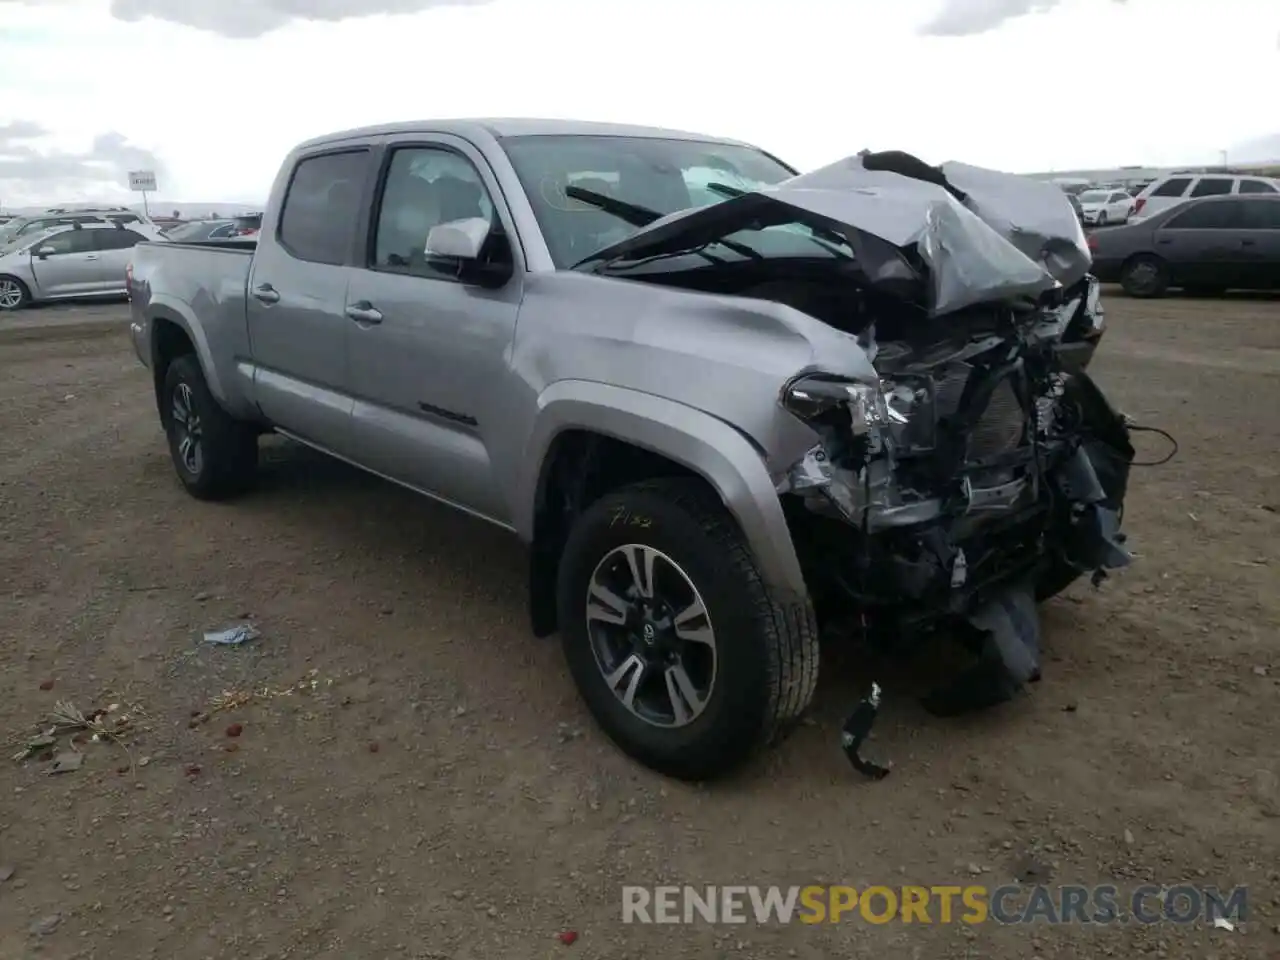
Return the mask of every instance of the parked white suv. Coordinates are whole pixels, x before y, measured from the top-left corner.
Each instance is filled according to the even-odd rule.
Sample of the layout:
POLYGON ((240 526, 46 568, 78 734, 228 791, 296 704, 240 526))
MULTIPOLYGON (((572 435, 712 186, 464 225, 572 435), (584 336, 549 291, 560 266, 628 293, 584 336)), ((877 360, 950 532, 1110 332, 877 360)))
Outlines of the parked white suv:
POLYGON ((1280 194, 1280 180, 1258 176, 1223 174, 1199 174, 1189 173, 1163 176, 1152 182, 1138 194, 1132 218, 1136 220, 1144 219, 1186 200, 1208 196, 1235 194, 1280 194))

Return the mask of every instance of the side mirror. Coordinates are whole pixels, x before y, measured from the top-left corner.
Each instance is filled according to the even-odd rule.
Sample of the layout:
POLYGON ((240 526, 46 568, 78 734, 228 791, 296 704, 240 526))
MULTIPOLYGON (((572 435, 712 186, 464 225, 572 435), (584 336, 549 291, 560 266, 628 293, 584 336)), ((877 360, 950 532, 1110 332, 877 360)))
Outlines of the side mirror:
POLYGON ((513 267, 509 242, 500 228, 496 229, 487 218, 470 218, 440 224, 430 229, 424 251, 427 262, 443 272, 451 273, 463 282, 490 289, 500 288, 509 281, 513 273, 513 267))
POLYGON ((490 221, 482 218, 471 218, 439 224, 431 229, 427 239, 425 251, 427 257, 471 261, 477 260, 491 229, 490 221))
POLYGON ((43 260, 57 252, 55 247, 45 245, 47 246, 40 247, 37 253, 39 259, 43 260))

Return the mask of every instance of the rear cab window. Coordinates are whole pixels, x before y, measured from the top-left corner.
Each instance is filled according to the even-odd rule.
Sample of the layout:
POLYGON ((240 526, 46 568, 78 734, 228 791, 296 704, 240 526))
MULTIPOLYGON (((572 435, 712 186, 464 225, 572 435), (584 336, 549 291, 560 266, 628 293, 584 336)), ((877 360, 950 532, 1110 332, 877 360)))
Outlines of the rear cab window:
POLYGON ((366 179, 370 165, 370 151, 368 146, 331 151, 301 159, 295 167, 285 194, 277 235, 280 246, 295 259, 336 266, 346 264, 351 251, 355 225, 361 216, 366 179))

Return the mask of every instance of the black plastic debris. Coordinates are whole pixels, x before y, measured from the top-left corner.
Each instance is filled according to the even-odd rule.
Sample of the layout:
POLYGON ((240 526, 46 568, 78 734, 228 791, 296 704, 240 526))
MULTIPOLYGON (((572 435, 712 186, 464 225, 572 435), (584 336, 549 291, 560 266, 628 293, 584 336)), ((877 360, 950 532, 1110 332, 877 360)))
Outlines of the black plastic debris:
POLYGON ((862 757, 860 753, 861 748, 871 731, 879 710, 881 698, 881 690, 878 684, 872 683, 870 691, 867 696, 860 700, 844 724, 841 736, 841 746, 846 756, 857 771, 873 779, 882 779, 890 773, 891 766, 876 763, 862 757))

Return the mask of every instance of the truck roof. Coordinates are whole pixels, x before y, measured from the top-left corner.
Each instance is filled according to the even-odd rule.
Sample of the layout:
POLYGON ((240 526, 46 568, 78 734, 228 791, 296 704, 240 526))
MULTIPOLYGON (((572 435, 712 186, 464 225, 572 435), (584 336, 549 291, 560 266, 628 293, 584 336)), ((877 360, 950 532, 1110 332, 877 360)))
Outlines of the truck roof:
POLYGON ((489 118, 481 119, 420 120, 368 126, 328 134, 304 142, 299 148, 306 148, 353 139, 377 136, 422 133, 446 133, 472 139, 478 134, 486 134, 494 138, 535 135, 640 137, 644 138, 689 140, 747 146, 753 146, 740 141, 684 131, 636 125, 557 119, 513 118, 489 118))

